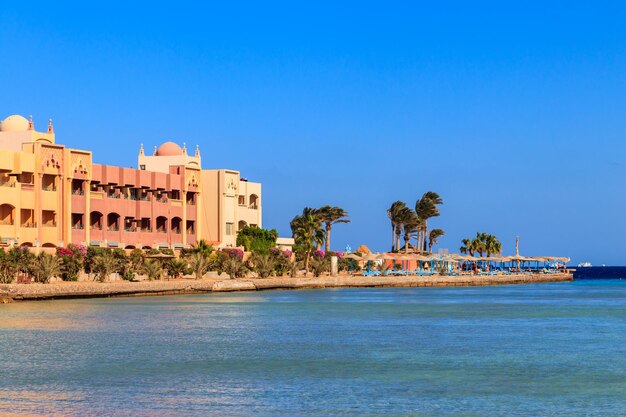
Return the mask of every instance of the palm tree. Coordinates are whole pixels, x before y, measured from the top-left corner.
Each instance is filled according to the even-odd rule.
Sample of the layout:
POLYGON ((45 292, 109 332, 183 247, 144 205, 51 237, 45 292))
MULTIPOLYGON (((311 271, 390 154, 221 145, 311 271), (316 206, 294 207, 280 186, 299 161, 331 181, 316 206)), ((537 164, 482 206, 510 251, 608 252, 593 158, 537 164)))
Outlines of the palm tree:
POLYGON ((485 241, 486 234, 477 232, 476 236, 477 237, 472 240, 472 245, 474 252, 478 253, 481 258, 486 250, 485 241))
POLYGON ((463 245, 464 246, 460 247, 459 251, 464 254, 469 254, 470 256, 474 256, 474 251, 472 245, 472 240, 468 238, 466 238, 462 240, 463 245))
POLYGON ((159 261, 153 260, 155 259, 150 259, 145 262, 143 268, 143 273, 147 276, 149 280, 160 279, 162 274, 162 267, 159 261))
POLYGON ((321 244, 324 241, 325 233, 322 227, 321 222, 316 210, 308 207, 303 209, 302 214, 294 217, 290 223, 293 238, 295 239, 295 243, 303 247, 305 252, 305 274, 308 273, 309 262, 311 254, 315 245, 321 244))
POLYGON ((202 239, 201 239, 194 245, 192 245, 192 249, 190 251, 191 253, 195 253, 199 252, 205 255, 205 256, 209 256, 214 250, 213 246, 209 244, 206 240, 202 239))
POLYGON ((333 207, 326 205, 318 209, 318 215, 320 219, 325 225, 325 251, 329 252, 331 248, 331 230, 333 225, 339 223, 348 223, 351 221, 347 219, 348 213, 343 209, 339 207, 333 207))
POLYGON ((116 271, 119 267, 119 260, 115 256, 111 250, 105 250, 94 258, 92 271, 95 272, 95 277, 101 282, 105 282, 112 273, 116 271))
POLYGON ((421 251, 425 251, 426 241, 426 235, 428 231, 428 220, 433 217, 439 216, 440 212, 437 206, 443 204, 443 201, 437 192, 428 191, 415 203, 415 211, 419 217, 424 222, 418 237, 418 246, 421 251))
POLYGON ((193 270, 196 279, 202 278, 206 273, 210 267, 210 263, 208 257, 202 252, 195 252, 188 256, 189 267, 193 270))
POLYGON ((222 265, 223 270, 229 275, 231 279, 235 279, 244 275, 246 271, 245 265, 243 263, 238 257, 229 257, 225 259, 222 265))
POLYGON ((251 257, 250 261, 253 266, 253 270, 257 273, 260 278, 266 278, 272 275, 276 266, 276 262, 272 256, 268 254, 255 254, 251 257))
POLYGON ((387 211, 387 215, 391 222, 392 240, 391 250, 393 251, 397 248, 396 243, 399 239, 397 234, 397 230, 399 227, 399 222, 400 216, 404 208, 406 208, 406 204, 404 202, 397 200, 399 201, 394 202, 387 211))
POLYGON ((44 283, 48 283, 51 278, 58 276, 61 272, 61 268, 60 259, 55 256, 42 252, 35 258, 32 264, 32 271, 36 282, 44 283))
POLYGON ((432 249, 433 247, 437 242, 438 238, 445 235, 445 232, 441 229, 434 229, 429 232, 429 244, 428 242, 429 249, 429 253, 433 254, 432 253, 432 249))
POLYGON ((178 278, 184 274, 187 269, 187 262, 181 259, 171 259, 166 265, 167 273, 170 278, 178 278))
POLYGON ((502 251, 501 243, 494 235, 488 234, 485 237, 485 249, 487 256, 488 257, 489 257, 493 254, 498 254, 502 251))
MULTIPOLYGON (((402 230, 404 234, 403 238, 405 243, 405 253, 407 253, 410 245, 410 240, 413 236, 419 229, 421 225, 421 220, 414 211, 407 207, 401 211, 399 218, 399 222, 402 227, 402 230)), ((398 250, 400 249, 398 243, 398 250)))

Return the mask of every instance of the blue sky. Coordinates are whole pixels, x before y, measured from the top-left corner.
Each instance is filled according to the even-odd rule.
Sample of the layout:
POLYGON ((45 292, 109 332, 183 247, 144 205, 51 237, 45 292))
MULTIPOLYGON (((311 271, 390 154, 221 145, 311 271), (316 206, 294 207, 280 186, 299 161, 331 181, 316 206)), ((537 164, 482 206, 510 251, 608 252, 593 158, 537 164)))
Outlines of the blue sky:
POLYGON ((619 2, 518 2, 513 6, 495 2, 319 2, 309 4, 225 2, 219 4, 112 2, 103 5, 32 2, 0 2, 0 117, 15 113, 34 116, 37 128, 44 130, 47 118, 53 117, 59 143, 91 149, 97 162, 134 167, 140 142, 148 148, 167 140, 200 145, 204 167, 239 169, 244 177, 264 184, 264 224, 287 236, 289 220, 305 206, 338 205, 350 212, 352 224, 337 226, 333 234, 334 249, 365 244, 376 250, 388 250, 391 233, 385 210, 397 198, 411 205, 427 190, 438 191, 445 200, 441 216, 430 223, 447 231, 439 246, 458 251, 461 239, 481 231, 495 234, 502 240, 505 253, 513 253, 515 236, 520 235, 522 254, 571 256, 574 262, 589 260, 596 264, 626 264, 624 209, 626 205, 624 154, 626 150, 626 6, 619 2))

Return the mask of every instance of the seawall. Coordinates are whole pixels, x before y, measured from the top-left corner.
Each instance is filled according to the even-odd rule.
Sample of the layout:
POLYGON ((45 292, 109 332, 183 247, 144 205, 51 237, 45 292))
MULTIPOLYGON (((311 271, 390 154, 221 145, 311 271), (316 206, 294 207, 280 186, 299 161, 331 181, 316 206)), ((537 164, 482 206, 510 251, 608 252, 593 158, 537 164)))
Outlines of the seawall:
POLYGON ((480 276, 469 275, 459 276, 433 276, 429 277, 407 276, 366 277, 360 276, 341 276, 310 278, 299 278, 281 277, 262 279, 204 279, 200 280, 184 279, 165 281, 152 281, 130 282, 122 281, 105 283, 93 282, 61 282, 45 284, 0 284, 0 304, 15 301, 79 298, 162 295, 221 292, 269 290, 276 289, 309 289, 355 287, 440 287, 524 284, 572 281, 574 276, 569 273, 559 274, 510 275, 480 276))

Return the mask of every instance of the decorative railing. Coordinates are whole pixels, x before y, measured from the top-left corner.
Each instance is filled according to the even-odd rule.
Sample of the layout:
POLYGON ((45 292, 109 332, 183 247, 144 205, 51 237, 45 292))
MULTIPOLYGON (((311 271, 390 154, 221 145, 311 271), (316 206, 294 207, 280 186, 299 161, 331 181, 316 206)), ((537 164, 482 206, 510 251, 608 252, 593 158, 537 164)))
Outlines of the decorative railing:
POLYGON ((82 230, 84 229, 84 225, 80 224, 74 224, 76 225, 72 225, 72 229, 77 230, 82 230))
POLYGON ((74 189, 76 190, 72 190, 72 195, 74 195, 81 196, 85 194, 84 190, 80 189, 74 189))
POLYGON ((119 231, 119 227, 117 226, 108 226, 107 229, 109 231, 119 231))

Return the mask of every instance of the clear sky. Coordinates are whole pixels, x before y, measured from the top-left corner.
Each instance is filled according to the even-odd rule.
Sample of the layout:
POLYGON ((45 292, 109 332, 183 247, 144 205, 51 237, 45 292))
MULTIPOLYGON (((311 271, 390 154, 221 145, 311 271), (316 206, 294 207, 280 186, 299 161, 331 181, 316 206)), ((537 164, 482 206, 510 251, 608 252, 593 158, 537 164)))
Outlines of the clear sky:
POLYGON ((445 201, 441 216, 430 223, 447 231, 439 246, 458 252, 461 239, 481 231, 498 235, 506 253, 513 253, 515 236, 520 235, 522 254, 571 256, 574 262, 589 260, 595 264, 626 265, 626 185, 626 116, 626 5, 622 2, 545 1, 509 2, 306 2, 221 2, 217 4, 139 2, 102 3, 20 2, 0 0, 0 118, 12 114, 33 115, 37 129, 45 129, 47 118, 53 117, 58 143, 93 150, 95 162, 135 167, 140 142, 148 149, 167 140, 200 146, 204 168, 238 168, 244 177, 263 183, 264 225, 288 236, 290 219, 305 206, 338 205, 349 211, 353 223, 334 228, 334 249, 365 244, 376 250, 389 250, 391 232, 385 209, 397 198, 412 206, 425 190, 439 191, 445 201))

